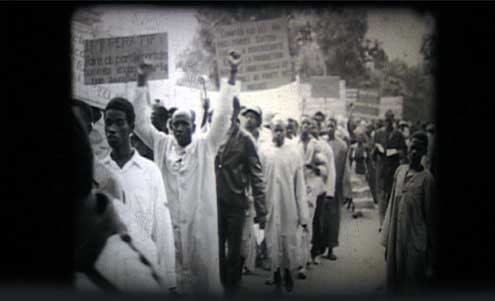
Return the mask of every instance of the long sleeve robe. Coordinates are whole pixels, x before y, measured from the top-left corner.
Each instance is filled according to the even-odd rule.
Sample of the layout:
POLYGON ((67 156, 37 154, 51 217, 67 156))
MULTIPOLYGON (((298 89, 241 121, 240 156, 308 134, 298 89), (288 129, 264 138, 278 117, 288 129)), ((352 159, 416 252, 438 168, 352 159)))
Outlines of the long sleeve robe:
POLYGON ((178 145, 175 137, 160 132, 153 127, 147 113, 147 99, 149 95, 147 87, 137 87, 134 104, 136 115, 135 128, 138 135, 148 147, 152 148, 155 156, 155 161, 162 173, 163 180, 166 190, 174 231, 176 254, 176 266, 178 289, 186 293, 217 294, 222 292, 219 274, 219 253, 217 207, 217 202, 214 161, 219 147, 226 136, 231 123, 231 117, 233 109, 232 100, 234 95, 240 91, 240 86, 239 82, 234 86, 222 80, 220 96, 212 120, 210 130, 206 133, 193 136, 192 142, 184 148, 178 145))
POLYGON ((270 257, 273 271, 280 267, 282 270, 286 269, 295 270, 298 266, 299 262, 298 245, 298 236, 297 234, 299 226, 303 224, 308 224, 308 209, 306 195, 306 187, 302 167, 302 163, 299 158, 299 154, 293 145, 284 144, 280 147, 276 147, 272 143, 260 146, 260 157, 266 182, 266 196, 268 212, 265 234, 267 245, 268 253, 270 257))
POLYGON ((427 266, 431 264, 434 259, 433 253, 435 249, 434 210, 434 202, 433 198, 434 180, 430 172, 426 169, 420 172, 414 172, 410 170, 408 165, 401 165, 396 171, 390 198, 384 220, 382 234, 382 243, 386 249, 386 277, 388 289, 396 292, 413 290, 419 287, 424 283, 427 266))

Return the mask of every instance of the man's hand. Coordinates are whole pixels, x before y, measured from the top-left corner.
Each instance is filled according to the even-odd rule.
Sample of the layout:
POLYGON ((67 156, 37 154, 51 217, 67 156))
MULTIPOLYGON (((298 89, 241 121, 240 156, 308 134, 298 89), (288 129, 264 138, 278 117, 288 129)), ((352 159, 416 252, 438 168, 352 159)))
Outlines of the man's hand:
POLYGON ((152 65, 150 61, 146 59, 144 59, 138 64, 137 69, 137 82, 138 86, 143 86, 145 85, 149 75, 152 71, 152 65))
POLYGON ((238 67, 241 63, 242 59, 241 53, 235 50, 230 50, 229 53, 228 59, 230 67, 231 72, 237 72, 238 68, 238 67))
POLYGON ((260 229, 265 229, 266 223, 266 216, 261 216, 263 217, 256 217, 254 218, 254 222, 258 224, 260 229))

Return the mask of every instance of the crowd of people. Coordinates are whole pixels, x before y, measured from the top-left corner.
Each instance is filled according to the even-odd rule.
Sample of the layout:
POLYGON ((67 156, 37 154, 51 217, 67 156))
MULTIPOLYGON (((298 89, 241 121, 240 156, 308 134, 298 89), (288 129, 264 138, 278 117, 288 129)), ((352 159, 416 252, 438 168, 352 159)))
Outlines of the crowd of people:
POLYGON ((368 185, 378 206, 380 219, 377 231, 381 232, 387 268, 387 286, 392 292, 422 287, 433 273, 435 259, 434 180, 435 160, 433 147, 434 127, 395 120, 392 112, 387 112, 384 121, 367 122, 353 118, 351 109, 347 119, 330 117, 321 112, 288 119, 279 114, 264 114, 259 107, 242 105, 240 85, 236 78, 241 55, 233 50, 228 56, 230 67, 229 78, 221 81, 219 98, 213 112, 207 99, 203 99, 203 113, 198 127, 193 110, 167 109, 151 102, 147 82, 151 66, 144 63, 139 65, 136 92, 133 101, 119 97, 112 99, 101 114, 82 101, 74 100, 74 111, 81 125, 75 130, 93 149, 88 161, 91 166, 91 185, 78 196, 76 267, 76 286, 82 289, 168 291, 173 294, 238 295, 242 280, 257 268, 271 271, 266 283, 279 290, 293 291, 296 279, 306 279, 307 267, 320 264, 322 259, 339 260, 333 250, 339 246, 341 208, 346 204, 353 209, 351 169, 368 185), (92 124, 104 121, 104 137, 97 138, 92 124), (106 152, 96 146, 95 141, 109 145, 106 152))

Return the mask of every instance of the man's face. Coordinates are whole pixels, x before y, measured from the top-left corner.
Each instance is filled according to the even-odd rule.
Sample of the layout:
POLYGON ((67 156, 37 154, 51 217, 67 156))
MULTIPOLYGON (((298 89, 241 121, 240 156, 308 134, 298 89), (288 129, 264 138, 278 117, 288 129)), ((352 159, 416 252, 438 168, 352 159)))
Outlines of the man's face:
POLYGON ((252 130, 258 127, 257 120, 257 114, 251 111, 249 111, 244 114, 245 120, 245 128, 248 130, 252 130))
POLYGON ((389 128, 393 127, 394 119, 394 118, 393 114, 391 114, 387 113, 385 117, 385 123, 389 128))
POLYGON ((314 117, 315 120, 320 123, 324 121, 324 116, 320 115, 321 114, 316 114, 314 117))
POLYGON ((179 145, 183 147, 188 145, 191 141, 192 139, 193 127, 192 123, 189 118, 185 117, 181 117, 179 118, 174 118, 172 121, 172 131, 179 145))
POLYGON ((424 146, 420 141, 420 140, 413 138, 412 142, 411 140, 411 145, 409 146, 408 155, 410 162, 414 164, 419 164, 423 155, 427 152, 424 146))
POLYGON ((306 118, 302 120, 301 125, 301 132, 306 134, 310 132, 310 127, 311 129, 313 122, 308 118, 306 118))
POLYGON ((130 134, 133 130, 133 125, 128 124, 125 113, 119 110, 110 109, 105 112, 105 132, 108 143, 112 149, 118 148, 123 144, 129 143, 130 134))
POLYGON ((275 124, 272 129, 273 140, 278 147, 282 146, 284 142, 286 134, 286 130, 283 124, 275 124))

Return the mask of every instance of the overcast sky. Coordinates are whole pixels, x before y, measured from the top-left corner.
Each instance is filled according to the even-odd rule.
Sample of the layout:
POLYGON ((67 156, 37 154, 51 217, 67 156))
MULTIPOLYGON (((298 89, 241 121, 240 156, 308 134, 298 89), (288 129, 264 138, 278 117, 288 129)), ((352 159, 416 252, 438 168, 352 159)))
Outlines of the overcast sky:
MULTIPOLYGON (((122 36, 138 34, 161 32, 165 31, 169 33, 170 45, 170 63, 174 67, 177 55, 189 45, 197 28, 197 23, 194 15, 195 11, 191 8, 158 7, 127 7, 123 8, 113 7, 105 7, 103 10, 102 23, 97 27, 98 37, 122 36)), ((420 48, 423 35, 433 29, 433 19, 428 16, 418 14, 409 9, 371 9, 368 15, 369 30, 366 37, 382 41, 384 49, 391 59, 400 58, 410 65, 415 65, 421 62, 420 48)))

